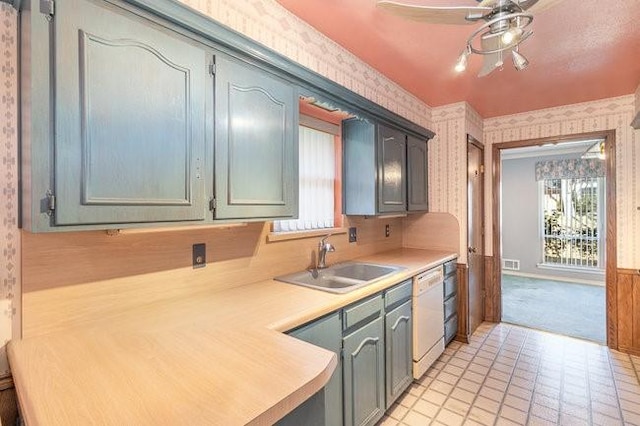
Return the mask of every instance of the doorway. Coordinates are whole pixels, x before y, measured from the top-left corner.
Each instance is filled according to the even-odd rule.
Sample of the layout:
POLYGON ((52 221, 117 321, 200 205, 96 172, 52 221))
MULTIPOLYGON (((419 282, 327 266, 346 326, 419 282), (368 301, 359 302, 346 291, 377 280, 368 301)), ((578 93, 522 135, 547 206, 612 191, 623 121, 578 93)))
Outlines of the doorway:
POLYGON ((605 339, 604 237, 605 213, 605 167, 599 151, 603 140, 589 139, 547 145, 506 149, 501 151, 502 247, 502 321, 514 324, 603 343, 605 339))
MULTIPOLYGON (((607 345, 613 348, 617 347, 617 333, 615 320, 617 313, 617 305, 615 281, 616 241, 615 174, 615 131, 610 131, 574 135, 563 137, 545 138, 496 144, 492 147, 493 161, 493 198, 492 202, 493 218, 493 242, 494 262, 492 266, 493 279, 488 284, 487 292, 489 296, 487 318, 499 321, 509 319, 504 317, 503 294, 503 281, 502 270, 505 263, 512 268, 519 259, 511 259, 503 256, 504 231, 503 226, 503 206, 505 202, 503 198, 501 189, 504 183, 502 156, 510 150, 516 148, 533 147, 554 144, 560 146, 582 140, 595 140, 600 139, 604 141, 605 152, 603 192, 606 206, 603 214, 606 218, 598 235, 603 236, 601 247, 605 245, 599 262, 604 268, 604 292, 606 301, 604 315, 606 319, 604 334, 607 345)), ((549 217, 545 223, 543 212, 539 212, 540 216, 539 226, 542 228, 549 223, 549 217)), ((550 315, 558 315, 557 308, 550 315)), ((544 246, 539 246, 540 250, 544 252, 544 246)), ((543 195, 545 189, 541 189, 543 195)))

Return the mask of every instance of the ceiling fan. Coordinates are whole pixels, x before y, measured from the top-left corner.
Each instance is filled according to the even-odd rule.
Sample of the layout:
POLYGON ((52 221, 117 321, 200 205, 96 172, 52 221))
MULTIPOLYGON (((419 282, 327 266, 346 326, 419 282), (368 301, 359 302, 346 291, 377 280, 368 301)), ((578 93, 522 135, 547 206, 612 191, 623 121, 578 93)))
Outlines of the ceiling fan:
POLYGON ((473 53, 483 55, 484 59, 483 64, 478 76, 482 77, 503 66, 505 57, 511 54, 514 66, 519 71, 525 69, 530 62, 519 52, 519 45, 534 33, 528 28, 533 20, 533 14, 549 8, 563 0, 477 0, 478 6, 454 6, 450 7, 436 6, 426 6, 401 3, 389 0, 377 0, 377 6, 399 16, 417 21, 436 24, 461 25, 470 25, 484 21, 468 38, 465 48, 459 57, 455 67, 456 72, 463 72, 466 68, 469 56, 473 53))

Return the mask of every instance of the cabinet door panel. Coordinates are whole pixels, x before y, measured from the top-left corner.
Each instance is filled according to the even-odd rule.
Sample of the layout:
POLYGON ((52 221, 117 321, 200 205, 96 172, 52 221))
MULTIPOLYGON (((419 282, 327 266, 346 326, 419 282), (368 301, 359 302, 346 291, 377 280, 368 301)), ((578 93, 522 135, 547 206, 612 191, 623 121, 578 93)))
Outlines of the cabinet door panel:
POLYGON ((191 220, 205 220, 204 180, 201 175, 205 164, 205 87, 212 84, 206 73, 207 54, 203 49, 181 37, 132 15, 122 15, 111 7, 85 2, 61 2, 56 15, 56 94, 55 173, 57 204, 54 219, 58 225, 191 220))
POLYGON ((406 211, 406 144, 404 132, 378 124, 378 176, 379 181, 378 194, 378 209, 380 213, 397 212, 402 212, 406 211))
POLYGON ((385 382, 384 347, 384 337, 383 318, 378 318, 370 323, 344 338, 343 346, 344 354, 344 421, 346 426, 355 426, 374 425, 383 415, 385 410, 384 397, 385 382))
POLYGON ((385 328, 386 336, 386 406, 388 409, 392 404, 409 385, 412 380, 412 317, 411 302, 410 300, 387 314, 386 315, 386 324, 385 328))
POLYGON ((428 169, 427 142, 408 135, 407 140, 408 192, 408 211, 424 211, 428 210, 428 169))
POLYGON ((216 218, 247 218, 292 217, 297 215, 298 172, 297 125, 298 104, 294 89, 291 85, 250 66, 219 56, 217 60, 216 87, 216 150, 215 154, 216 178, 215 184, 217 201, 216 218))

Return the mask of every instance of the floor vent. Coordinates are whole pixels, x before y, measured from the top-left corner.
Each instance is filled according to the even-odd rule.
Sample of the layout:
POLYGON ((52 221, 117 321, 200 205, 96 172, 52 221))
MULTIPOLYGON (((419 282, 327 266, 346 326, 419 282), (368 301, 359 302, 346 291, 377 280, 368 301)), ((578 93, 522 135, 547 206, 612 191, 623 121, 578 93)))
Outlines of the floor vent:
POLYGON ((502 262, 502 269, 505 270, 509 270, 516 271, 520 270, 520 262, 519 260, 511 259, 503 259, 502 262))

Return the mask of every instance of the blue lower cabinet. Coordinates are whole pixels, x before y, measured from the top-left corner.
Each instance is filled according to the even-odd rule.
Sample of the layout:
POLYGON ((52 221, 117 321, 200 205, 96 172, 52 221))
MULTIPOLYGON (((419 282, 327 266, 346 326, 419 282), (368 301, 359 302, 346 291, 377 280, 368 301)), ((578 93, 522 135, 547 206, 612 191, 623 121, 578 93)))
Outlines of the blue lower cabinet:
POLYGON ((386 408, 389 408, 393 403, 412 382, 412 314, 411 299, 406 302, 385 315, 386 361, 386 408))
POLYGON ((344 399, 344 418, 345 426, 358 426, 373 425, 384 416, 385 408, 385 363, 384 356, 385 352, 384 325, 383 317, 379 317, 343 338, 344 399))
POLYGON ((288 425, 310 425, 343 426, 343 420, 342 415, 343 407, 342 378, 342 362, 340 356, 342 345, 342 329, 341 310, 292 331, 288 334, 294 337, 331 351, 335 352, 338 357, 338 364, 331 378, 325 387, 308 401, 299 407, 278 423, 279 426, 288 425), (321 405, 322 410, 318 410, 319 394, 323 395, 321 405))

